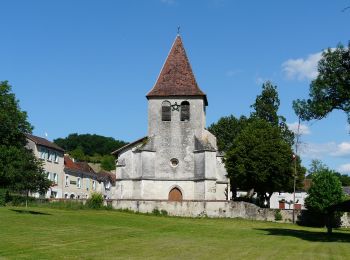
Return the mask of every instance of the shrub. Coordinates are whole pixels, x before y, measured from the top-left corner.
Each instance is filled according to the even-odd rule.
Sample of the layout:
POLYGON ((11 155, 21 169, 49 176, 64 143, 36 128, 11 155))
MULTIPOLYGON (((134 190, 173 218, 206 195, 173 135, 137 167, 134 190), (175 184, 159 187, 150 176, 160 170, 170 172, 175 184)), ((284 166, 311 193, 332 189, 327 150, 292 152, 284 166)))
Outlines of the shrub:
MULTIPOLYGON (((301 226, 316 227, 324 227, 326 224, 326 215, 315 212, 308 210, 303 210, 300 215, 299 215, 297 220, 296 223, 301 226)), ((341 226, 341 217, 343 213, 341 212, 335 212, 334 217, 332 222, 332 226, 333 228, 337 228, 341 226)))
POLYGON ((165 210, 161 210, 161 215, 166 216, 168 215, 168 212, 165 210))
POLYGON ((157 216, 161 215, 161 213, 158 208, 154 208, 152 212, 152 214, 157 216))
POLYGON ((275 220, 276 221, 281 221, 282 219, 282 215, 280 210, 279 209, 275 211, 275 216, 274 214, 275 220))
POLYGON ((88 208, 95 209, 99 209, 103 207, 103 202, 104 200, 102 194, 98 193, 92 193, 91 197, 87 200, 86 205, 88 208))

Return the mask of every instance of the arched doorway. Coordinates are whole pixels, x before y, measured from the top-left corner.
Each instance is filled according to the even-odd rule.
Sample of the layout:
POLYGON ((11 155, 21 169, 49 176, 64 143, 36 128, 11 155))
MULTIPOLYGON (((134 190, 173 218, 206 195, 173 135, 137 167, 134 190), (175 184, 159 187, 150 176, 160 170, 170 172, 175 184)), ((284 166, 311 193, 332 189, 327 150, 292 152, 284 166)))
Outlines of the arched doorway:
POLYGON ((176 187, 172 189, 171 190, 169 193, 168 200, 171 201, 182 201, 182 193, 179 188, 176 187))

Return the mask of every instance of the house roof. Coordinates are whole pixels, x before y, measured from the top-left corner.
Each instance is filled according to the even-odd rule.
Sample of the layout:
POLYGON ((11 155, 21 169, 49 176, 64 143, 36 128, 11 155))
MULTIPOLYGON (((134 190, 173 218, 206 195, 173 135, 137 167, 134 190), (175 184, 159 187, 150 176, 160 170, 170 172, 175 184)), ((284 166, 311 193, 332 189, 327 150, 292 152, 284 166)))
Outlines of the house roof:
POLYGON ((181 37, 178 34, 174 42, 162 69, 154 86, 151 90, 146 96, 147 98, 154 97, 179 96, 190 96, 203 97, 205 101, 205 105, 208 104, 206 95, 199 87, 197 83, 183 45, 181 37))
POLYGON ((87 162, 74 162, 69 156, 65 155, 64 158, 64 162, 65 168, 78 171, 90 173, 96 174, 94 170, 89 166, 87 162))
POLYGON ((64 152, 64 149, 63 149, 54 143, 49 141, 46 139, 36 136, 29 134, 25 134, 27 138, 34 142, 35 144, 47 147, 61 152, 64 152))
POLYGON ((120 153, 119 152, 125 149, 133 146, 137 144, 142 142, 148 138, 148 136, 144 136, 146 137, 143 137, 135 141, 125 145, 122 147, 112 152, 111 154, 116 156, 120 153))

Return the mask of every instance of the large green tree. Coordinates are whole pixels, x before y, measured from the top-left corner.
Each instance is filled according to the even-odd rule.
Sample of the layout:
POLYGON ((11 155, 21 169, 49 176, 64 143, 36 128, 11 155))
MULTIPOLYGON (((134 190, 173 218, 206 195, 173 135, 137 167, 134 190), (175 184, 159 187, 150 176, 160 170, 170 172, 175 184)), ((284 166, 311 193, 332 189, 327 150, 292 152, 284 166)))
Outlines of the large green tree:
MULTIPOLYGON (((281 137, 281 132, 279 128, 262 119, 254 119, 243 129, 234 141, 231 149, 225 154, 225 164, 228 174, 236 188, 243 190, 254 190, 260 199, 260 203, 266 201, 268 203, 273 192, 284 191, 292 191, 293 187, 294 171, 292 161, 292 157, 293 153, 290 144, 281 137)), ((299 176, 298 183, 300 185, 303 178, 304 170, 298 169, 299 176)))
POLYGON ((280 101, 277 89, 277 86, 273 85, 270 81, 266 81, 262 86, 262 90, 261 94, 256 97, 255 103, 251 107, 255 109, 251 114, 251 118, 258 118, 264 120, 272 125, 280 128, 282 136, 291 146, 294 142, 294 136, 293 132, 289 130, 286 123, 286 119, 282 115, 278 115, 278 110, 280 105, 280 101))
POLYGON ((318 213, 323 214, 329 213, 327 211, 327 207, 342 202, 344 198, 344 194, 342 188, 340 180, 336 177, 332 171, 326 168, 323 168, 313 174, 312 183, 311 187, 308 191, 308 196, 305 200, 305 205, 308 210, 318 213))
POLYGON ((322 57, 318 64, 318 71, 319 73, 316 79, 311 82, 309 94, 309 98, 301 100, 299 99, 293 102, 293 107, 297 115, 303 120, 321 119, 327 116, 332 111, 336 109, 344 111, 347 115, 348 119, 348 123, 350 123, 350 41, 347 48, 340 44, 334 49, 327 49, 322 53, 322 57))
POLYGON ((233 144, 233 142, 236 137, 245 126, 247 124, 248 120, 249 119, 242 115, 239 119, 235 117, 232 115, 229 116, 220 118, 216 123, 211 124, 208 128, 209 131, 216 136, 217 140, 218 149, 225 152, 229 150, 233 144))
POLYGON ((27 193, 32 192, 45 192, 50 187, 51 183, 47 178, 42 168, 40 161, 36 159, 32 151, 25 147, 26 143, 27 143, 25 133, 31 133, 32 127, 27 120, 27 114, 20 109, 18 100, 15 97, 14 93, 11 92, 11 86, 5 81, 0 83, 0 138, 0 187, 27 193))

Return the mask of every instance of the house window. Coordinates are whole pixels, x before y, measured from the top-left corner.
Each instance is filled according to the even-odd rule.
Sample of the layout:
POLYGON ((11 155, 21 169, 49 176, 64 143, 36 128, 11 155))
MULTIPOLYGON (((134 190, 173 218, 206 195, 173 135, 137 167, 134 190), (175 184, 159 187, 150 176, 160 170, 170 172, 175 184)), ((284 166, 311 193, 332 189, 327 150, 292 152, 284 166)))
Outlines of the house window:
POLYGON ((189 121, 190 119, 190 105, 188 101, 183 101, 181 104, 180 120, 183 121, 189 121))
POLYGON ((96 190, 96 181, 94 179, 92 182, 92 189, 95 190, 96 190))
POLYGON ((110 187, 111 185, 109 181, 105 183, 105 190, 110 190, 110 187))
POLYGON ((46 158, 46 149, 42 148, 40 150, 40 159, 41 159, 45 160, 46 158))
POLYGON ((171 103, 168 101, 163 101, 162 104, 162 121, 171 121, 171 103))
POLYGON ((47 176, 48 180, 51 180, 51 173, 49 172, 47 172, 47 176))
POLYGON ((67 174, 65 177, 65 185, 66 187, 69 186, 69 177, 67 174))
POLYGON ((54 156, 54 162, 57 163, 59 162, 59 157, 58 153, 55 153, 54 156))
POLYGON ((53 173, 53 180, 56 185, 58 182, 58 177, 57 173, 53 173))
POLYGON ((90 179, 86 179, 86 190, 89 190, 90 186, 90 179))
POLYGON ((53 154, 49 149, 48 151, 48 161, 52 161, 53 159, 53 154))
POLYGON ((81 188, 81 179, 79 176, 77 179, 77 187, 80 188, 81 188))

